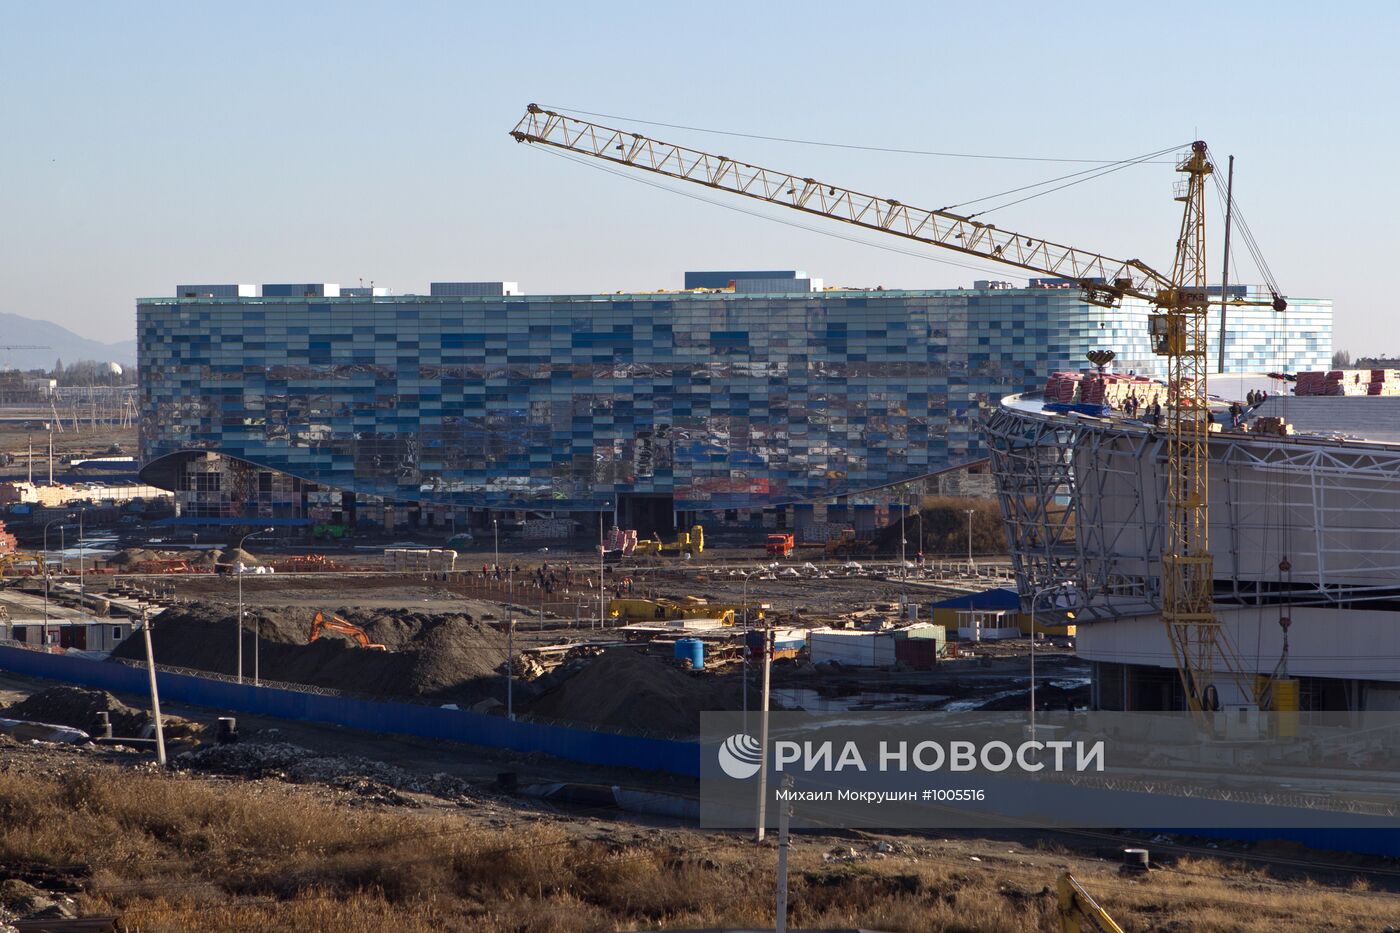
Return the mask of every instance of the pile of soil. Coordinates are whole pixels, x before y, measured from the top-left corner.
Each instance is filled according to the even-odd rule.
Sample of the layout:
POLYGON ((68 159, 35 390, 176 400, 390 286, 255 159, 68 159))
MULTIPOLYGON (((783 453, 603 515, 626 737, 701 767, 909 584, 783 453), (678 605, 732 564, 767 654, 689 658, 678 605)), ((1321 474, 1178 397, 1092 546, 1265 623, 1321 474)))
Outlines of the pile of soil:
POLYGON ((662 660, 627 649, 613 649, 581 665, 576 673, 541 694, 528 708, 532 715, 563 721, 641 733, 690 738, 699 734, 699 714, 703 711, 736 710, 741 708, 740 682, 731 678, 721 681, 709 675, 686 672, 662 660))
POLYGON ((3 717, 67 726, 97 734, 97 713, 108 712, 115 736, 137 736, 150 718, 146 712, 128 706, 102 690, 73 686, 56 686, 35 694, 4 709, 3 717))
POLYGON ((241 562, 247 567, 254 567, 259 565, 260 561, 249 552, 237 547, 233 547, 228 549, 217 551, 217 563, 233 565, 241 562))
MULTIPOLYGON (((253 669, 254 631, 258 633, 259 674, 263 680, 313 685, 374 696, 407 697, 468 705, 490 697, 505 697, 506 636, 466 614, 342 608, 334 613, 365 630, 370 641, 386 645, 387 651, 363 649, 339 634, 327 632, 309 644, 312 611, 301 609, 245 610, 244 677, 251 677, 253 669)), ((152 622, 152 644, 157 663, 225 674, 237 673, 237 614, 224 607, 198 604, 165 611, 152 622)), ((119 658, 144 659, 144 649, 140 639, 126 639, 113 654, 119 658)))
POLYGON ((120 550, 106 559, 109 564, 124 566, 152 560, 160 559, 161 555, 158 551, 137 547, 120 550))

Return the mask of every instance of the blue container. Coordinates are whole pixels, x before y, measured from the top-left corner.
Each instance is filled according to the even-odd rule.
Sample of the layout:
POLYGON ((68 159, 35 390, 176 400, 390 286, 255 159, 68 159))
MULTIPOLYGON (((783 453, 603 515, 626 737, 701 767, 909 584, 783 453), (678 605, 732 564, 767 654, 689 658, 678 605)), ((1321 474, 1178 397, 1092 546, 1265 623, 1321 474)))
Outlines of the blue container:
POLYGON ((682 638, 675 643, 674 656, 678 661, 689 661, 692 669, 699 670, 704 669, 704 643, 700 639, 688 638, 682 638))

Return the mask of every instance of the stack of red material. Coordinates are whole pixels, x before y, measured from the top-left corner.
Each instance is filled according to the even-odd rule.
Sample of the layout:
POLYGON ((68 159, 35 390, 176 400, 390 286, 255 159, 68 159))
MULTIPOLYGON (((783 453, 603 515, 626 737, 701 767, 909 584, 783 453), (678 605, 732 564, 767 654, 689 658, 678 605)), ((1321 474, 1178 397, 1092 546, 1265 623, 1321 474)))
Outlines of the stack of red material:
POLYGON ((18 544, 17 539, 14 535, 7 532, 4 521, 0 521, 0 554, 12 553, 18 550, 18 544))
MULTIPOLYGON (((1384 390, 1388 381, 1385 377, 1386 370, 1334 370, 1323 372, 1302 372, 1298 374, 1294 394, 1298 396, 1355 396, 1373 394, 1392 394, 1384 390), (1371 391, 1374 384, 1377 391, 1371 391)), ((1400 394, 1400 385, 1396 386, 1396 394, 1400 394)))
POLYGON ((1374 369, 1370 371, 1371 377, 1370 381, 1367 385, 1367 395, 1391 396, 1400 395, 1400 371, 1389 369, 1374 369))
POLYGON ((1044 393, 1046 402, 1068 404, 1075 401, 1075 389, 1083 377, 1080 373, 1068 372, 1055 372, 1048 379, 1044 393))
POLYGON ((1083 381, 1081 392, 1082 401, 1092 404, 1104 404, 1116 409, 1123 409, 1130 397, 1136 397, 1140 409, 1155 401, 1166 404, 1165 387, 1145 377, 1135 375, 1101 374, 1088 375, 1083 381))

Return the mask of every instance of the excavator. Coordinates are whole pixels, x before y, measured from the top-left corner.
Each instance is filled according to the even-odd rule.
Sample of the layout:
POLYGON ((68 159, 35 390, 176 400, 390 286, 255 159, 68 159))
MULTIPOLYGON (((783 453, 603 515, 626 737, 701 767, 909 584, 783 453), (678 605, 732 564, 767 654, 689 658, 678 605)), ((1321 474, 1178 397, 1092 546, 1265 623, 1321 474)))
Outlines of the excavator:
POLYGON ((1228 641, 1214 610, 1214 566, 1208 534, 1208 479, 1211 414, 1206 382, 1208 367, 1207 315, 1210 304, 1263 304, 1281 312, 1288 307, 1272 280, 1267 302, 1212 296, 1206 273, 1205 204, 1215 165, 1206 143, 1197 139, 1174 164, 1181 176, 1173 197, 1183 206, 1171 271, 1162 273, 1138 259, 1120 259, 1001 228, 947 208, 928 209, 842 187, 797 173, 769 169, 531 105, 509 134, 517 141, 603 162, 610 169, 637 170, 890 235, 1048 276, 1081 289, 1087 304, 1116 309, 1126 297, 1150 305, 1149 331, 1154 352, 1167 360, 1165 532, 1160 561, 1160 608, 1188 709, 1207 728, 1221 703, 1215 679, 1218 664, 1245 697, 1252 692, 1234 646, 1228 641))
POLYGON ((387 645, 372 642, 362 628, 333 613, 328 620, 322 611, 317 611, 313 618, 308 643, 309 644, 320 638, 324 631, 328 631, 343 635, 351 639, 360 647, 368 650, 387 651, 387 645))

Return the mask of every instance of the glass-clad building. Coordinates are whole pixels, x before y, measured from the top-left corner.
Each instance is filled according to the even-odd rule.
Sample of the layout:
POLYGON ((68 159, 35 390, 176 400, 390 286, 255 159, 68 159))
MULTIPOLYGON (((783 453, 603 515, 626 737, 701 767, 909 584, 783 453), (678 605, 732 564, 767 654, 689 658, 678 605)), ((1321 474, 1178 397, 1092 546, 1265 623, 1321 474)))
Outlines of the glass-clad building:
MULTIPOLYGON (((223 515, 274 515, 314 492, 461 508, 611 511, 634 499, 677 511, 758 509, 847 496, 976 461, 985 455, 975 426, 979 411, 1005 395, 1042 385, 1049 371, 1082 367, 1089 349, 1114 349, 1121 369, 1156 373, 1160 363, 1148 350, 1146 305, 1101 309, 1085 304, 1076 288, 973 288, 975 289, 757 292, 728 290, 592 295, 523 296, 507 288, 435 288, 468 293, 391 296, 297 286, 298 294, 219 294, 213 286, 138 302, 142 472, 152 483, 193 492, 203 483, 223 515), (210 451, 254 469, 237 491, 207 467, 210 451)), ((1234 368, 1266 369, 1261 356, 1286 343, 1288 357, 1268 360, 1267 368, 1324 368, 1331 354, 1331 303, 1294 301, 1283 343, 1271 311, 1231 309, 1232 334, 1251 335, 1228 345, 1234 368)))

